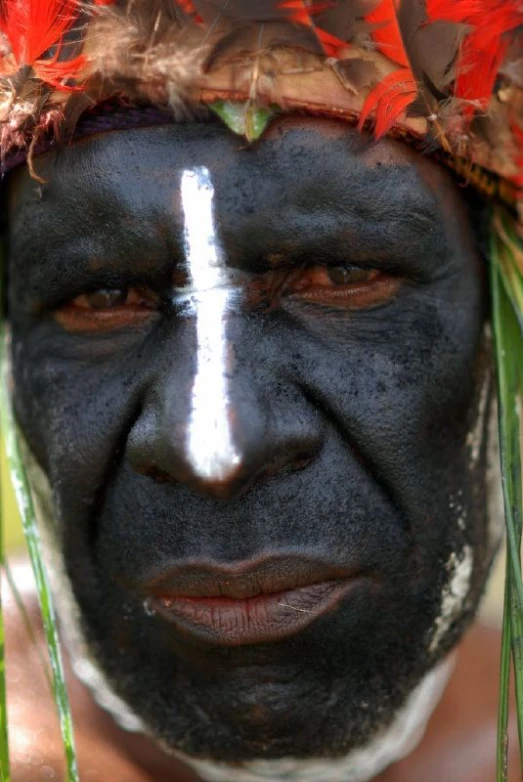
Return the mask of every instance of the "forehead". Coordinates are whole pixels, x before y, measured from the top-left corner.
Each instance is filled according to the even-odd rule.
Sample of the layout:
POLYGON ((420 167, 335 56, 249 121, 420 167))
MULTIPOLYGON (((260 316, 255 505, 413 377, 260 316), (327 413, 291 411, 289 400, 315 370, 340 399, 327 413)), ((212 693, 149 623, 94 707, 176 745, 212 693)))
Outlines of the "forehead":
POLYGON ((444 233, 463 236, 465 214, 458 191, 447 172, 402 143, 386 139, 376 143, 341 121, 292 117, 276 121, 260 142, 251 146, 217 122, 181 124, 100 134, 37 158, 36 168, 46 184, 39 186, 24 168, 14 173, 9 190, 10 243, 18 255, 46 247, 56 255, 74 247, 95 257, 110 252, 134 251, 137 244, 154 249, 178 247, 183 226, 180 186, 185 171, 202 166, 209 170, 214 191, 214 209, 231 262, 256 263, 258 257, 280 252, 323 251, 336 232, 340 241, 349 242, 354 253, 390 253, 391 243, 415 250, 421 235, 431 231, 439 241, 444 233), (445 223, 445 231, 433 229, 445 223))
MULTIPOLYGON (((116 196, 131 209, 140 206, 141 196, 150 201, 154 193, 160 202, 179 186, 181 171, 196 166, 205 166, 211 172, 218 199, 229 202, 238 212, 247 201, 276 203, 292 196, 299 201, 331 200, 350 191, 353 198, 380 192, 382 199, 388 195, 396 201, 409 200, 414 203, 423 197, 425 207, 438 201, 438 191, 449 186, 447 173, 405 145, 386 139, 376 143, 342 122, 307 118, 290 117, 274 123, 261 142, 251 146, 218 123, 191 123, 106 133, 82 140, 56 153, 47 153, 36 160, 36 169, 47 185, 44 190, 73 205, 80 199, 110 199, 116 196)), ((23 169, 13 176, 12 198, 27 202, 29 178, 27 170, 23 169)), ((43 204, 38 188, 32 187, 36 202, 43 204)))

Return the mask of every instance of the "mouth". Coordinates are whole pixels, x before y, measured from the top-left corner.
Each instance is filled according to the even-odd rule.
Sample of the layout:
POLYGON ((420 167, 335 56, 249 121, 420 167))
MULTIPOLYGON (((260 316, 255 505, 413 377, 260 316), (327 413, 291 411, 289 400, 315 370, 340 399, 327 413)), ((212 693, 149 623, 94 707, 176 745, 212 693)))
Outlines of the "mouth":
POLYGON ((270 558, 257 563, 247 562, 232 566, 204 566, 193 564, 178 566, 159 578, 149 583, 146 589, 148 608, 167 621, 173 623, 182 634, 199 641, 224 646, 237 646, 273 642, 298 634, 320 617, 336 610, 342 600, 364 580, 364 576, 354 571, 299 557, 270 558))

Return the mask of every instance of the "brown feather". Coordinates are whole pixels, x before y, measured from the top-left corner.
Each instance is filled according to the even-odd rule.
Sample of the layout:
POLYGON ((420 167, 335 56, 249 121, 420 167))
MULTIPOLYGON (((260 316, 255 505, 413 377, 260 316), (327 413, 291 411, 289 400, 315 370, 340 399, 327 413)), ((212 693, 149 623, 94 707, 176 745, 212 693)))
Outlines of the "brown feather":
POLYGON ((332 66, 338 77, 347 89, 357 94, 366 89, 376 84, 379 78, 379 73, 374 62, 361 59, 352 58, 343 60, 333 61, 332 66))

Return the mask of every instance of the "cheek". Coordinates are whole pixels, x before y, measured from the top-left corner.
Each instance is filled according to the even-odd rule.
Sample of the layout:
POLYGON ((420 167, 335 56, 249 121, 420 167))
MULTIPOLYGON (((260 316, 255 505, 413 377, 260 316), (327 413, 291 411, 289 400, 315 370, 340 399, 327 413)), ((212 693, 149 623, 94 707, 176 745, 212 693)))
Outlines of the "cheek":
POLYGON ((464 296, 460 303, 424 296, 400 307, 384 309, 369 316, 338 324, 329 323, 330 342, 325 339, 325 324, 312 325, 322 345, 306 362, 302 354, 299 360, 308 388, 379 481, 386 485, 397 507, 406 519, 419 546, 419 554, 424 567, 433 572, 447 559, 441 543, 457 535, 461 549, 470 534, 476 544, 485 539, 485 480, 487 427, 492 395, 490 357, 484 335, 482 299, 477 279, 471 278, 463 282, 464 296), (467 525, 466 537, 456 532, 464 517, 467 525))
MULTIPOLYGON (((367 475, 367 508, 372 506, 373 485, 384 487, 416 546, 423 574, 436 572, 437 563, 448 558, 448 538, 457 522, 458 511, 449 506, 461 490, 469 517, 476 493, 467 438, 475 421, 475 395, 486 369, 481 366, 481 308, 468 302, 446 304, 443 296, 410 296, 391 307, 356 316, 304 316, 303 309, 258 320, 255 338, 246 339, 247 326, 238 318, 234 338, 238 364, 268 404, 282 385, 299 390, 328 430, 329 440, 347 442, 361 464, 360 474, 367 475), (262 344, 273 341, 268 362, 262 344)), ((13 356, 17 414, 33 451, 52 481, 57 501, 70 512, 99 503, 103 489, 122 463, 129 434, 142 409, 145 387, 161 394, 161 381, 155 379, 155 364, 172 362, 177 333, 162 341, 154 333, 139 343, 119 344, 116 350, 110 341, 75 342, 74 354, 63 341, 42 329, 37 336, 14 333, 13 356)), ((359 473, 325 458, 320 464, 319 492, 344 500, 354 495, 354 488, 342 479, 359 473)), ((477 283, 469 288, 479 302, 477 283)), ((158 494, 153 481, 149 491, 158 494)))
MULTIPOLYGON (((354 318, 316 318, 290 328, 277 314, 267 326, 280 332, 268 369, 259 383, 261 392, 269 401, 282 378, 310 389, 323 416, 390 482, 401 506, 412 493, 422 505, 435 491, 440 495, 449 473, 448 464, 459 466, 465 457, 464 444, 474 419, 474 393, 479 381, 480 319, 469 306, 467 317, 455 318, 440 305, 423 299, 354 318)), ((62 344, 50 335, 20 337, 14 332, 13 359, 17 414, 32 448, 47 473, 66 487, 68 479, 85 487, 103 482, 103 467, 117 459, 140 408, 144 383, 151 383, 153 356, 165 350, 153 336, 141 344, 111 350, 111 342, 88 343, 68 356, 62 344)), ((240 326, 234 346, 239 362, 259 376, 252 355, 241 355, 246 350, 263 359, 252 340, 245 339, 240 326)))
POLYGON ((94 501, 108 466, 117 458, 126 424, 132 417, 139 402, 139 369, 136 362, 116 351, 94 361, 88 345, 73 358, 64 356, 64 345, 54 334, 19 336, 15 330, 13 334, 11 356, 15 412, 31 450, 49 478, 57 501, 80 492, 84 506, 94 501))

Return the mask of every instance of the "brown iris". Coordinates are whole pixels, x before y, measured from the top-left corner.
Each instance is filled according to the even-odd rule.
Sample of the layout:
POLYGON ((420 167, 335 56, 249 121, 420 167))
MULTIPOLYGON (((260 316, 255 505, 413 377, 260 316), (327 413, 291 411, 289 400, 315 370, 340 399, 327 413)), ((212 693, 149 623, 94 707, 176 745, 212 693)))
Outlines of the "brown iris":
POLYGON ((367 269, 361 267, 341 265, 337 266, 317 266, 303 270, 300 276, 294 279, 292 287, 287 293, 315 303, 339 308, 356 309, 373 308, 390 300, 398 290, 400 285, 400 279, 373 268, 367 269))
POLYGON ((67 331, 79 333, 86 332, 102 332, 141 324, 154 316, 159 304, 158 296, 149 289, 136 287, 128 288, 112 288, 100 289, 79 295, 62 307, 56 310, 54 314, 56 319, 67 331))
MULTIPOLYGON (((286 297, 304 299, 311 302, 341 309, 364 309, 378 306, 392 298, 399 288, 400 279, 373 269, 365 269, 360 266, 317 266, 289 271, 279 270, 252 277, 250 281, 244 282, 246 295, 243 301, 252 308, 263 302, 278 307, 286 297)), ((55 318, 67 331, 79 333, 101 332, 139 325, 154 317, 159 308, 159 297, 149 289, 137 287, 123 288, 104 288, 79 295, 64 306, 55 311, 55 318)))

